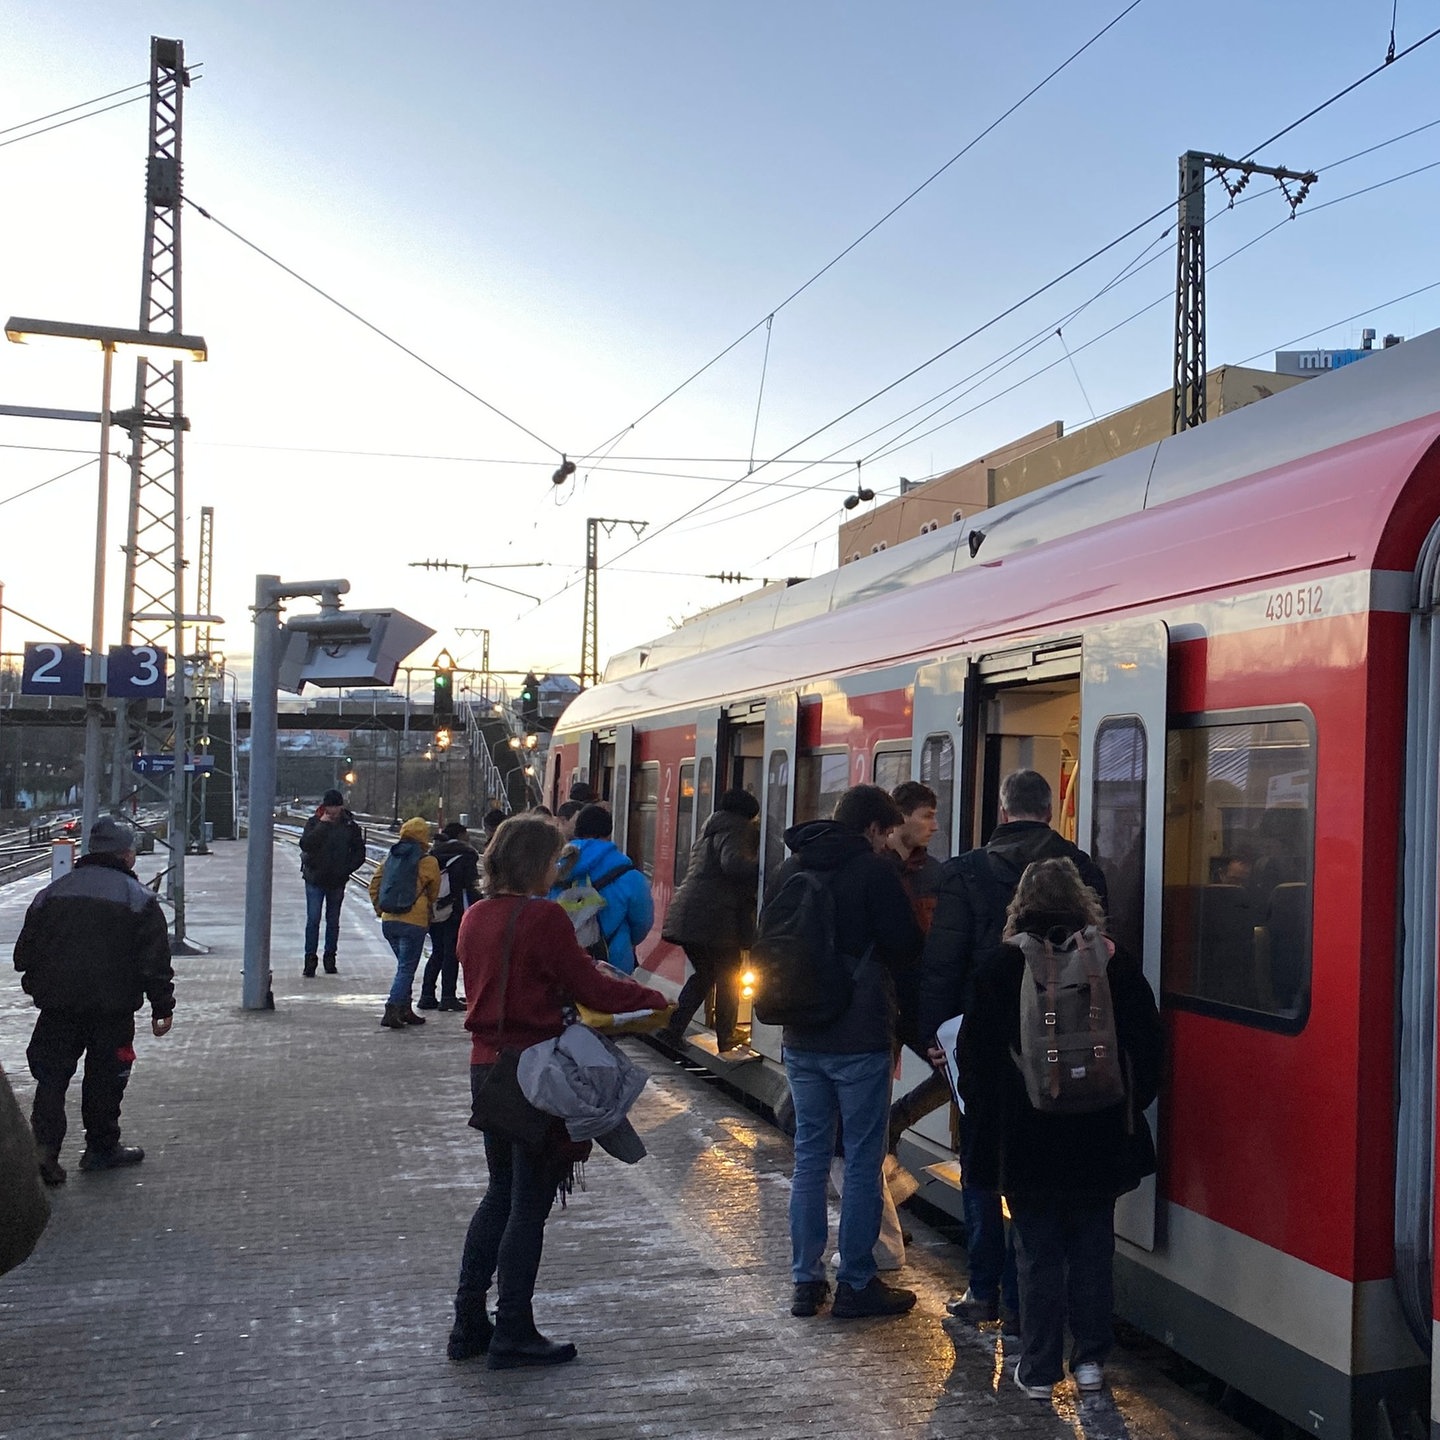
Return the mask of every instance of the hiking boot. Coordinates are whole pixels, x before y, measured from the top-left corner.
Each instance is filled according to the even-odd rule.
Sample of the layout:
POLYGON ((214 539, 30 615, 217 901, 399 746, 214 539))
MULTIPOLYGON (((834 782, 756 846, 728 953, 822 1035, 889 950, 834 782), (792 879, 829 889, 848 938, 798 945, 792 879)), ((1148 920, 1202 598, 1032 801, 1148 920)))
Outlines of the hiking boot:
POLYGON ((441 1007, 433 995, 422 995, 417 1003, 416 1008, 420 1010, 436 1010, 441 1007))
POLYGON ((989 1323, 1001 1319, 999 1299, 983 1299, 975 1294, 974 1290, 967 1289, 963 1294, 948 1301, 946 1305, 947 1312, 952 1316, 976 1323, 989 1323))
POLYGON ((65 1183, 67 1178, 67 1172, 60 1163, 57 1154, 48 1152, 41 1152, 38 1157, 38 1169, 43 1182, 46 1186, 57 1187, 65 1183))
POLYGON ((791 1310, 792 1316, 803 1318, 813 1317, 829 1296, 830 1288, 828 1281, 822 1279, 817 1281, 797 1282, 794 1286, 791 1310))
POLYGON ((400 1017, 404 1024, 413 1025, 423 1025, 427 1023, 425 1018, 415 1013, 411 1005, 407 1002, 403 1007, 399 1007, 400 1017))
POLYGON ((916 1304, 917 1296, 912 1290, 888 1286, 875 1275, 866 1286, 858 1290, 844 1282, 838 1282, 831 1312, 834 1318, 888 1317, 907 1313, 916 1304))
POLYGON ((488 1351, 493 1334, 493 1327, 482 1305, 475 1311, 463 1310, 457 1302, 455 1320, 447 1340, 447 1356, 451 1361, 461 1362, 484 1354, 488 1351))
POLYGON ((336 954, 326 954, 323 958, 323 968, 325 973, 332 975, 337 973, 337 965, 336 954))
POLYGON ((1000 1309, 1001 1332, 1005 1337, 1018 1338, 1021 1334, 1021 1323, 1019 1311, 1002 1303, 1000 1309))
POLYGON ((380 1022, 381 1027, 397 1030, 402 1030, 406 1028, 406 1020, 402 1007, 386 1004, 380 1022))
POLYGON ((532 1338, 517 1341, 506 1339, 497 1334, 492 1337, 487 1353, 487 1367, 493 1370, 564 1364, 577 1358, 577 1349, 572 1343, 551 1341, 536 1332, 532 1338))
POLYGON ((1104 1373, 1101 1365, 1094 1362, 1086 1362, 1075 1366, 1072 1373, 1077 1390, 1083 1393, 1095 1393, 1104 1389, 1104 1373))
POLYGON ((1048 1402, 1052 1399, 1054 1384, 1031 1384, 1022 1379, 1020 1373, 1021 1360, 1017 1360, 1014 1371, 1015 1384, 1030 1398, 1048 1402))
POLYGON ((318 957, 314 955, 308 955, 304 957, 302 975, 306 978, 312 978, 317 974, 318 957))
POLYGON ((465 1002, 453 996, 440 1001, 438 1007, 439 1011, 460 1012, 466 1012, 467 1006, 465 1002))
POLYGON ((87 1145, 81 1157, 79 1167, 82 1172, 92 1172, 137 1165, 144 1160, 144 1149, 138 1146, 117 1145, 107 1150, 97 1150, 87 1145))

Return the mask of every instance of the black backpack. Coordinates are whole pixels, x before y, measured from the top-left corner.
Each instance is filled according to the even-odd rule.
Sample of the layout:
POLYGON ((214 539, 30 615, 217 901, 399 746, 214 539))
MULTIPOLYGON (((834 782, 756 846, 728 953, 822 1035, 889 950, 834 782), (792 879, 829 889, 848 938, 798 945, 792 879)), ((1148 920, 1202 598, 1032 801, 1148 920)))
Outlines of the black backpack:
POLYGON ((754 1016, 764 1024, 813 1028, 830 1024, 846 1012, 854 992, 853 972, 838 950, 836 939, 836 908, 830 877, 823 872, 796 870, 765 905, 760 915, 757 937, 750 951, 750 967, 755 976, 754 1016))

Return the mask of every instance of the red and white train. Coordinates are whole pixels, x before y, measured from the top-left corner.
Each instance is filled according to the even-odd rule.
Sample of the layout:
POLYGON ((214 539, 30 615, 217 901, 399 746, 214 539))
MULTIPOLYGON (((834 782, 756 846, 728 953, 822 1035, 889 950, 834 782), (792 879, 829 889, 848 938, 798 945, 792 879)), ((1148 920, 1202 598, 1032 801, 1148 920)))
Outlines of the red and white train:
MULTIPOLYGON (((995 822, 999 777, 1020 763, 1044 771, 1065 803, 1061 820, 1107 871, 1114 929, 1142 955, 1166 1022, 1169 1064, 1156 1119, 1160 1175, 1120 1206, 1116 1296, 1126 1318, 1310 1433, 1339 1437, 1387 1433, 1383 1411, 1440 1415, 1428 1386, 1435 1320, 1437 899, 1440 833, 1440 331, 1083 474, 793 587, 763 591, 611 661, 604 680, 568 708, 550 751, 547 800, 583 777, 613 800, 617 841, 646 870, 662 912, 718 791, 741 783, 760 796, 764 865, 773 874, 786 825, 823 814, 849 784, 923 778, 940 793, 942 856, 982 842, 995 822)), ((944 1204, 958 1172, 943 1111, 907 1136, 906 1159, 926 1169, 927 1197, 944 1204)), ((731 1076, 774 1099, 783 1083, 777 1033, 755 1024, 752 1061, 731 1076)), ((678 989, 686 960, 655 931, 640 960, 660 988, 678 989)))

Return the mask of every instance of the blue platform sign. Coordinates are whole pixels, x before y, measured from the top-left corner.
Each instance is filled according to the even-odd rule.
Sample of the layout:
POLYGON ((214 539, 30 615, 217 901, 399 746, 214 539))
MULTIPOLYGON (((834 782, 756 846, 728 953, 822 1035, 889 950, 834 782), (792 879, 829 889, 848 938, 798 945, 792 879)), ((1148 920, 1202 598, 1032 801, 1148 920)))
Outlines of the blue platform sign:
POLYGON ((134 757, 132 764, 135 772, 144 775, 160 775, 173 773, 175 768, 175 758, 173 754, 156 754, 148 755, 142 754, 134 757))
POLYGON ((108 649, 106 691, 110 697, 119 699, 164 698, 166 691, 167 651, 153 646, 138 645, 134 646, 113 646, 108 649))
POLYGON ((78 644, 47 642, 28 642, 24 647, 21 693, 27 695, 80 696, 84 694, 85 648, 78 644))

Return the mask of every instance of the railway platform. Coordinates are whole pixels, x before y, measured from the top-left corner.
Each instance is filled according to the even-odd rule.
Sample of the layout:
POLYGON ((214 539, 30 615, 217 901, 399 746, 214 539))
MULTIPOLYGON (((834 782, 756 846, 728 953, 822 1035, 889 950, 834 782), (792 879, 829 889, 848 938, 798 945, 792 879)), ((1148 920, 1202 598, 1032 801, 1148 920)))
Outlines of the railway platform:
MULTIPOLYGON (((301 979, 303 896, 294 849, 276 850, 273 1013, 240 1009, 244 845, 223 845, 187 867, 190 927, 211 953, 176 958, 178 1005, 173 1033, 158 1041, 143 1026, 123 1119, 126 1140, 146 1147, 145 1164, 126 1172, 79 1174, 78 1079, 71 1092, 70 1174, 35 1256, 0 1282, 0 1435, 10 1440, 86 1437, 541 1437, 765 1437, 1013 1437, 1017 1440, 1231 1440, 1249 1434, 1165 1376, 1142 1351, 1120 1350, 1109 1369, 1110 1391, 1081 1403, 1068 1385, 1040 1404, 1014 1386, 1009 1341, 945 1317, 944 1301, 963 1281, 963 1253, 916 1218, 905 1280, 922 1298, 911 1316, 887 1321, 796 1320, 788 1314, 788 1141, 719 1088, 638 1041, 624 1042, 653 1077, 632 1115, 651 1155, 630 1168, 597 1151, 580 1190, 551 1219, 535 1308, 543 1330, 578 1344, 580 1360, 560 1370, 495 1372, 444 1357, 461 1238, 485 1182, 480 1138, 468 1128, 467 1040, 459 1013, 431 1013, 426 1027, 390 1033, 377 1025, 392 959, 361 896, 346 901, 337 976, 301 979)), ((8 961, 24 910, 40 880, 0 888, 0 1058, 27 1110, 31 1086, 23 1056, 34 1014, 8 961)))

